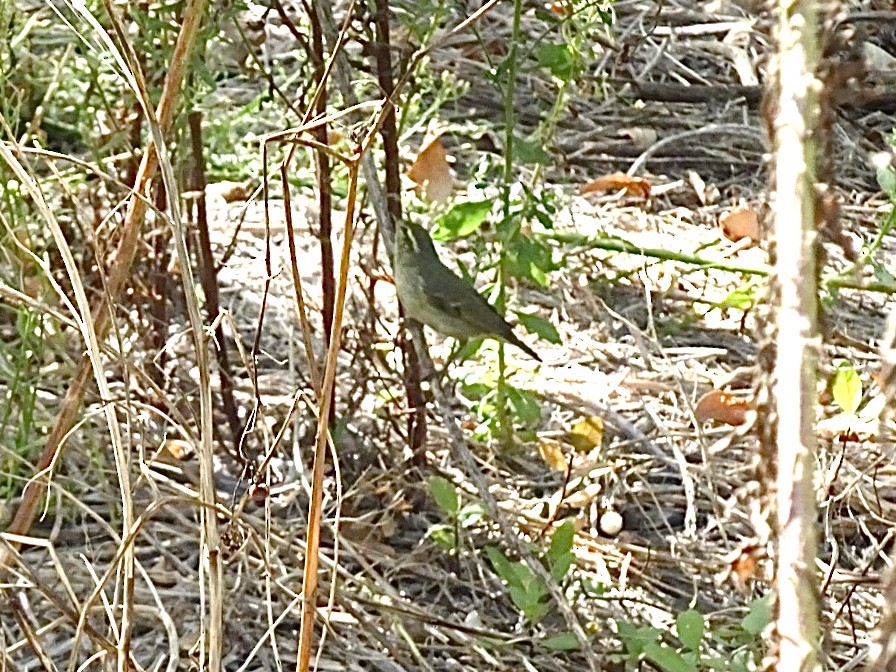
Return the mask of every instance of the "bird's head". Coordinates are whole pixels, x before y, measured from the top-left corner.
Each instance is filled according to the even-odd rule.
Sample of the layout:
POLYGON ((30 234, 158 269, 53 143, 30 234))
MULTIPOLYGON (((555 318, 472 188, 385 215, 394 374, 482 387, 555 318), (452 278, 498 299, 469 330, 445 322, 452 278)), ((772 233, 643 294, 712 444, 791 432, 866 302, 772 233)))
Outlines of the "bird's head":
POLYGON ((415 223, 406 221, 402 221, 398 229, 398 246, 404 252, 412 254, 435 254, 435 249, 431 238, 428 232, 421 226, 415 223))

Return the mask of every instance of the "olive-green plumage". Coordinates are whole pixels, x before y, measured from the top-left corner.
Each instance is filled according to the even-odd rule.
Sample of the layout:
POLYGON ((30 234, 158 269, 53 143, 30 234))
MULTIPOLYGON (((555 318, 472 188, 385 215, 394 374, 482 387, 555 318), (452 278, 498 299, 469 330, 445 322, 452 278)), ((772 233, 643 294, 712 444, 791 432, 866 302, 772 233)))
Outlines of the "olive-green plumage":
POLYGON ((457 275, 442 263, 427 231, 417 224, 402 221, 397 227, 393 274, 398 296, 407 315, 443 334, 462 340, 481 337, 495 338, 516 346, 537 361, 541 361, 537 353, 519 339, 510 326, 491 304, 486 301, 469 282, 457 275))

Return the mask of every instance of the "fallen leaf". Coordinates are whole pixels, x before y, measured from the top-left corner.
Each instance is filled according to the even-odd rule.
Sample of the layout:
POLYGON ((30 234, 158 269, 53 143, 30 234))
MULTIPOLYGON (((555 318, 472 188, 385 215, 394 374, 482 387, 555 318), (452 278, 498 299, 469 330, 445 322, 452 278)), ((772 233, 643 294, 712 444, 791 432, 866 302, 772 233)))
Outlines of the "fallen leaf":
POLYGON ((568 434, 567 439, 572 446, 579 452, 587 452, 601 445, 603 441, 604 424, 602 419, 598 416, 590 416, 580 420, 573 426, 568 434))
POLYGON ((695 416, 698 422, 702 424, 708 420, 713 420, 734 426, 741 425, 747 421, 747 414, 750 409, 748 400, 743 397, 738 396, 718 390, 714 390, 702 396, 695 407, 695 416))
POLYGON ((582 186, 579 191, 580 195, 585 195, 590 193, 607 192, 615 192, 621 190, 625 190, 626 194, 646 200, 649 199, 651 191, 650 183, 646 179, 626 175, 622 173, 607 175, 595 179, 582 186))
POLYGON ((187 441, 179 439, 170 439, 164 442, 164 449, 175 459, 181 461, 189 459, 193 456, 193 444, 187 441))
POLYGON ((423 146, 408 172, 408 177, 422 189, 428 199, 437 202, 443 202, 450 196, 453 189, 454 183, 444 146, 439 136, 436 136, 423 146))
POLYGON ((541 438, 538 443, 538 447, 539 453, 543 461, 552 469, 558 472, 565 473, 568 468, 568 463, 566 458, 563 453, 560 443, 551 439, 541 438))
POLYGON ((723 215, 719 220, 719 226, 722 233, 725 237, 733 242, 737 242, 745 238, 751 239, 754 243, 760 240, 760 232, 758 215, 753 207, 743 207, 731 211, 723 215))
POLYGON ((749 546, 744 548, 735 560, 731 563, 730 570, 730 576, 734 584, 738 591, 744 594, 749 594, 751 588, 757 579, 761 578, 759 575, 761 569, 758 556, 759 550, 756 546, 749 546))
POLYGON ((559 17, 566 17, 569 13, 567 6, 561 2, 550 2, 545 5, 546 9, 554 14, 559 17))

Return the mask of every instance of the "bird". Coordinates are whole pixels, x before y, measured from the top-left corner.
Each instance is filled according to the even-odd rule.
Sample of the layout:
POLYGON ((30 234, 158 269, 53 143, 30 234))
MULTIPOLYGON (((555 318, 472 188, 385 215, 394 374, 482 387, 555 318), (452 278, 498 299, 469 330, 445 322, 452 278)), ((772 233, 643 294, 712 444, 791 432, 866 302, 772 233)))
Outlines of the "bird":
POLYGON ((469 282, 452 271, 442 262, 426 229, 414 222, 402 221, 398 223, 393 264, 393 276, 397 294, 407 316, 430 327, 436 331, 462 341, 473 338, 488 337, 512 344, 540 363, 539 355, 516 336, 508 322, 469 282))

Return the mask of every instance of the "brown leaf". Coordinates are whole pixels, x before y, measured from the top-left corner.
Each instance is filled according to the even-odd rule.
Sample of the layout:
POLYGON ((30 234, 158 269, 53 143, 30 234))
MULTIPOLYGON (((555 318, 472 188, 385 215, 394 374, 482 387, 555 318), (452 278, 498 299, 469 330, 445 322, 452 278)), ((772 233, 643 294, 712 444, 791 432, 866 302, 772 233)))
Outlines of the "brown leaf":
POLYGON ((650 198, 651 190, 650 183, 645 179, 626 175, 622 173, 607 175, 595 179, 582 186, 579 191, 580 195, 585 195, 590 193, 607 192, 615 192, 624 189, 627 195, 632 196, 646 200, 650 198))
POLYGON ((759 560, 757 556, 759 552, 757 548, 749 546, 744 548, 735 560, 731 563, 730 570, 730 574, 732 581, 737 589, 746 595, 757 579, 762 578, 759 576, 760 572, 759 560))
POLYGON ((408 172, 408 177, 422 189, 428 199, 437 202, 444 202, 451 194, 454 183, 447 157, 446 151, 438 135, 423 146, 408 172))
POLYGON ((718 390, 713 390, 702 397, 698 402, 695 409, 695 416, 698 422, 702 424, 708 420, 713 420, 734 426, 744 424, 747 420, 747 414, 750 409, 748 399, 718 390))
POLYGON ((726 238, 734 242, 737 242, 745 238, 751 239, 754 243, 760 240, 760 230, 758 216, 757 212, 751 207, 742 207, 729 212, 723 215, 719 221, 719 226, 722 233, 726 238))

